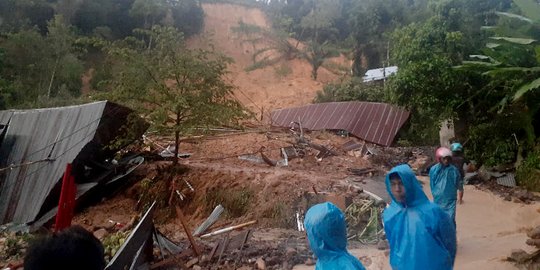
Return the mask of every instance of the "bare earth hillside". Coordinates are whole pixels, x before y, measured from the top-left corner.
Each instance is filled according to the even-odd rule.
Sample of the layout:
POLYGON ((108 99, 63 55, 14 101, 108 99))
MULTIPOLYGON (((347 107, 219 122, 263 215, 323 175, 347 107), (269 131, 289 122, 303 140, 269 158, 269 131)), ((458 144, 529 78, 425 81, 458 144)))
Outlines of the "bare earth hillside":
MULTIPOLYGON (((325 83, 336 80, 340 77, 323 68, 319 69, 318 80, 314 81, 310 76, 311 72, 311 66, 306 60, 296 59, 288 61, 284 60, 274 65, 247 72, 244 69, 252 64, 252 56, 254 52, 252 45, 246 42, 232 31, 232 27, 238 26, 239 21, 268 29, 271 25, 264 13, 259 9, 227 4, 203 4, 205 15, 204 33, 188 41, 189 45, 194 48, 199 47, 207 47, 209 43, 213 44, 217 50, 234 59, 234 63, 230 67, 230 79, 237 88, 236 95, 241 102, 260 116, 261 111, 269 112, 273 109, 310 104, 318 91, 325 83), (281 69, 291 70, 288 74, 277 74, 276 69, 281 69)), ((346 65, 346 60, 340 58, 334 60, 346 65)), ((254 50, 262 48, 258 46, 254 50)))

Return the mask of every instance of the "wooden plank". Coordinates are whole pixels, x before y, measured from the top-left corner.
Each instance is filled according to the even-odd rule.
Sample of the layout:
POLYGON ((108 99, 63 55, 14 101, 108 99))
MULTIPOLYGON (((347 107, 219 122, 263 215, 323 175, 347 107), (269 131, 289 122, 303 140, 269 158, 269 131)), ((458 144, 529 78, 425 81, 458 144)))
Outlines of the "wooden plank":
POLYGON ((192 235, 191 236, 191 231, 188 226, 182 211, 180 207, 178 206, 176 206, 176 212, 179 219, 190 242, 192 248, 197 257, 198 256, 202 255, 198 248, 192 235))

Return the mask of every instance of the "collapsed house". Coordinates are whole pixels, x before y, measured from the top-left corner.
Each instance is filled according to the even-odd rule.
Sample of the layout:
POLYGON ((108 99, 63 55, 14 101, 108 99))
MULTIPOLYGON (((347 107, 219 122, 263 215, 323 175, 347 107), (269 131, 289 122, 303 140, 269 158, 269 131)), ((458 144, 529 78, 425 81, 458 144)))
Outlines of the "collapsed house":
POLYGON ((301 123, 301 127, 311 130, 344 130, 361 139, 369 142, 384 146, 390 146, 401 128, 410 116, 409 112, 402 108, 388 104, 383 103, 365 102, 354 102, 336 102, 313 104, 300 107, 276 110, 271 113, 271 122, 273 126, 282 127, 291 127, 291 123, 301 123))
POLYGON ((132 171, 134 166, 142 163, 142 157, 130 158, 116 162, 112 162, 115 153, 143 134, 148 126, 143 120, 137 117, 130 117, 132 111, 125 107, 106 101, 102 101, 87 104, 65 107, 27 110, 12 110, 0 112, 0 192, 0 224, 33 224, 34 228, 43 224, 55 216, 61 187, 61 179, 68 163, 73 163, 73 173, 77 187, 77 198, 97 187, 107 185, 132 171), (130 126, 129 132, 125 125, 129 122, 138 122, 130 126))

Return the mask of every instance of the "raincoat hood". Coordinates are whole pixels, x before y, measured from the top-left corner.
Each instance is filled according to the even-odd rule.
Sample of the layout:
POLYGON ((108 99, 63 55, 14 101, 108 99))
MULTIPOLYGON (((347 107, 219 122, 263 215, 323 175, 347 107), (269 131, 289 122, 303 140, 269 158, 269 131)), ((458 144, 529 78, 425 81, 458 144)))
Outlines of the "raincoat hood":
POLYGON ((392 199, 392 203, 399 207, 404 207, 415 206, 429 201, 427 197, 423 191, 415 175, 411 169, 408 165, 400 165, 393 168, 386 176, 386 180, 385 180, 387 191, 392 199), (398 202, 392 194, 390 186, 390 176, 395 173, 398 174, 402 182, 405 189, 405 203, 398 202))
POLYGON ((408 165, 400 165, 392 169, 386 176, 386 182, 387 190, 392 199, 392 203, 383 211, 383 220, 385 233, 390 245, 390 263, 393 269, 406 270, 433 269, 442 270, 452 270, 456 252, 456 236, 454 223, 446 213, 438 206, 428 200, 413 172, 408 165), (397 202, 391 192, 390 185, 390 175, 398 173, 402 181, 405 191, 405 203, 397 202))
POLYGON ((341 210, 332 203, 327 202, 315 205, 308 210, 304 222, 308 237, 311 249, 318 258, 316 269, 325 270, 364 270, 364 268, 358 259, 349 254, 347 250, 347 235, 345 217, 341 210))

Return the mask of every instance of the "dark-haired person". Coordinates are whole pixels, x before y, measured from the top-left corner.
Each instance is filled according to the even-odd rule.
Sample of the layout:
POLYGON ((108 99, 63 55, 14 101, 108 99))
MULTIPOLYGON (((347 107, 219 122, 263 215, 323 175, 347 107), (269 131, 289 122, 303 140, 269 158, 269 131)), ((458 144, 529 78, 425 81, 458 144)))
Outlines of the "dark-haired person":
POLYGON ((39 240, 31 245, 28 250, 24 260, 24 270, 102 270, 105 268, 104 249, 102 243, 91 233, 79 226, 73 226, 64 230, 39 240))

